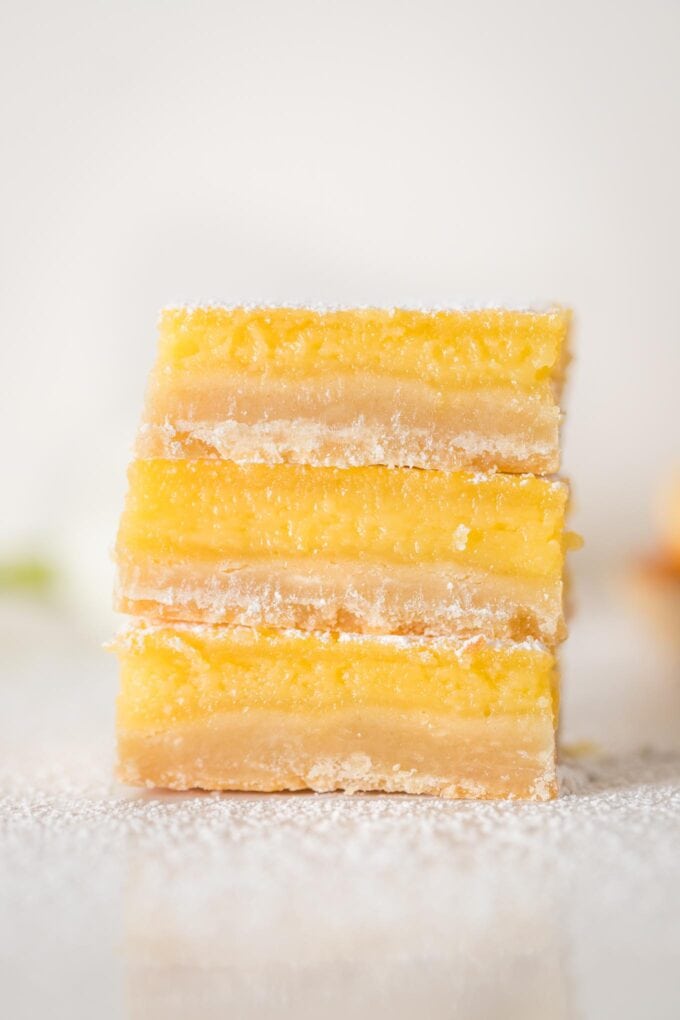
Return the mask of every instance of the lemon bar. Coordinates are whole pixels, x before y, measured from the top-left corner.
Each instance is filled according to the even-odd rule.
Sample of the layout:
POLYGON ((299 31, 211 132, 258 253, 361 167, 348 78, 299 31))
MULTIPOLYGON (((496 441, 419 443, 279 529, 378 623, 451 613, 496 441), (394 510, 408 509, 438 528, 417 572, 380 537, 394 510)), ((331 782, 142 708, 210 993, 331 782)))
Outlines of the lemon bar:
POLYGON ((230 461, 149 459, 133 462, 129 470, 129 490, 117 540, 117 606, 121 611, 157 619, 377 633, 414 633, 467 636, 479 633, 490 638, 520 640, 531 636, 551 644, 563 637, 562 582, 564 551, 570 540, 563 530, 568 491, 564 482, 530 476, 429 471, 379 466, 341 469, 289 464, 238 464, 230 461))
POLYGON ((161 315, 158 359, 151 377, 137 448, 139 457, 221 457, 246 462, 289 462, 342 467, 378 464, 448 470, 467 468, 543 473, 556 471, 559 463, 560 386, 565 362, 569 312, 559 307, 539 311, 486 308, 477 310, 347 309, 200 306, 168 308, 161 315))
POLYGON ((555 795, 556 668, 553 654, 538 642, 509 643, 360 635, 184 624, 153 625, 139 622, 120 635, 115 646, 121 661, 122 681, 117 714, 120 778, 126 783, 179 789, 388 791, 458 797, 547 799, 555 795))

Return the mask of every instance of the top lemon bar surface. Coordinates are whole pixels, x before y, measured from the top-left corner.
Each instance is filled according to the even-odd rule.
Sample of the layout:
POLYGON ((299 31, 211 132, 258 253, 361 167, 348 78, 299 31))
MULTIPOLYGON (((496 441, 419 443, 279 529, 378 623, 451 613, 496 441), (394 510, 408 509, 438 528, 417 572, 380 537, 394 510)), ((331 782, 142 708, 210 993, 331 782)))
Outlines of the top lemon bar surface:
POLYGON ((346 309, 207 305, 166 308, 160 316, 158 358, 151 377, 136 453, 142 457, 215 457, 247 462, 291 462, 343 467, 373 464, 453 470, 465 468, 542 473, 555 472, 559 463, 559 398, 566 356, 570 311, 556 306, 545 310, 364 308, 346 309))
POLYGON ((556 306, 543 311, 498 309, 463 309, 355 308, 321 309, 291 306, 273 307, 208 305, 169 307, 160 312, 159 364, 168 372, 230 370, 296 377, 316 377, 335 372, 374 372, 392 378, 410 378, 445 387, 509 381, 527 389, 560 377, 569 318, 569 311, 556 306))

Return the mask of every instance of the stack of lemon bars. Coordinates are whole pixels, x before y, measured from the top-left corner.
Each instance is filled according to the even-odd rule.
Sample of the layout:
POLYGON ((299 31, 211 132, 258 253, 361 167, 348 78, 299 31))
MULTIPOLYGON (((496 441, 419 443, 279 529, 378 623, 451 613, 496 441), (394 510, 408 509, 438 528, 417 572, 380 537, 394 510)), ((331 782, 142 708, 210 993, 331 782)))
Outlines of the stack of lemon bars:
POLYGON ((564 552, 575 540, 564 530, 569 488, 558 478, 560 401, 569 319, 567 310, 336 309, 209 306, 168 308, 161 314, 158 358, 152 371, 116 547, 118 608, 133 618, 114 644, 123 668, 118 710, 119 776, 127 783, 178 789, 395 791, 455 797, 548 799, 556 794, 555 738, 558 710, 556 648, 565 635, 563 593, 564 552))

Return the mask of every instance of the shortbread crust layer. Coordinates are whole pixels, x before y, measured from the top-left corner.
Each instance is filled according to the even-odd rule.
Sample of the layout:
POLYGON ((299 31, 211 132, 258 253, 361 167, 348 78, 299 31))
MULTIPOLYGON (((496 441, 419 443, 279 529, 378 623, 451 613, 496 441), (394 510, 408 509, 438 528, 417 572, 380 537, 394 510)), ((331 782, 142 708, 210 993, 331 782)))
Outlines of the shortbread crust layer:
POLYGON ((134 461, 129 472, 130 487, 117 541, 117 605, 125 611, 164 618, 397 633, 468 634, 476 630, 489 637, 539 637, 551 643, 563 636, 561 601, 564 552, 569 539, 563 532, 567 495, 565 484, 528 476, 478 475, 376 467, 349 469, 315 468, 292 465, 240 465, 225 461, 134 461))
POLYGON ((482 571, 464 571, 451 564, 445 566, 381 565, 318 563, 306 564, 278 559, 263 563, 179 565, 139 557, 131 561, 119 560, 116 604, 118 611, 155 620, 321 630, 339 630, 370 634, 456 635, 465 638, 480 634, 492 639, 522 640, 528 637, 553 645, 566 637, 562 594, 563 582, 488 575, 482 571))
POLYGON ((160 627, 140 625, 125 632, 116 643, 123 673, 118 705, 119 773, 124 782, 181 789, 290 790, 378 790, 457 797, 497 797, 547 799, 555 794, 556 675, 553 656, 536 642, 491 645, 480 639, 464 642, 379 637, 179 625, 160 627))
POLYGON ((220 457, 242 462, 291 463, 345 467, 375 464, 445 470, 468 468, 514 472, 552 473, 558 469, 560 412, 548 383, 530 395, 510 386, 460 392, 445 395, 424 383, 413 381, 396 383, 375 377, 339 377, 300 382, 232 375, 228 379, 210 378, 186 386, 165 375, 155 380, 149 389, 143 422, 137 435, 136 454, 140 457, 220 457))
POLYGON ((118 731, 119 779, 126 784, 180 790, 195 789, 269 792, 298 790, 424 794, 453 798, 548 800, 556 795, 554 733, 550 719, 501 723, 463 720, 414 712, 405 717, 388 709, 341 712, 311 722, 306 715, 274 713, 259 709, 242 716, 233 713, 217 715, 203 724, 181 725, 152 733, 118 731))

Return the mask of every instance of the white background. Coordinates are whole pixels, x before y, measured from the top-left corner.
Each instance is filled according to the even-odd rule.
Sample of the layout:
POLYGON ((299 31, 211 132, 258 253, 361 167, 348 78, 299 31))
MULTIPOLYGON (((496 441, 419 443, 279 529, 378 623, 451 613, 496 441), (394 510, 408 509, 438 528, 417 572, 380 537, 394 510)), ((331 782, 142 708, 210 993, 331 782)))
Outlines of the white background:
POLYGON ((378 303, 557 299, 576 308, 576 362, 568 395, 565 469, 575 480, 576 524, 589 539, 580 566, 650 545, 653 493, 680 453, 676 395, 680 384, 679 241, 680 4, 672 2, 455 2, 362 0, 358 2, 71 2, 3 4, 0 28, 0 300, 3 466, 0 555, 45 551, 64 569, 81 601, 101 620, 107 614, 111 571, 108 556, 124 489, 124 470, 154 349, 157 310, 175 299, 278 300, 378 303))

